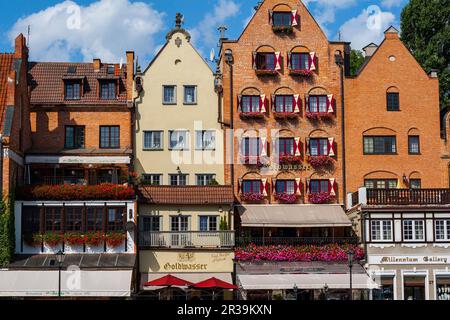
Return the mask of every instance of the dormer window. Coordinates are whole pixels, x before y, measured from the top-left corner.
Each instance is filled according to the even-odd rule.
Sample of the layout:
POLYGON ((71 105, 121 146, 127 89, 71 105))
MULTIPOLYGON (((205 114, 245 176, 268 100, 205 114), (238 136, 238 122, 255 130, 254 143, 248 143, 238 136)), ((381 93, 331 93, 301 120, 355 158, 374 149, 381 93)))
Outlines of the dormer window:
POLYGON ((65 81, 64 86, 65 84, 65 99, 68 100, 79 100, 81 96, 81 81, 65 81))
POLYGON ((273 12, 273 26, 276 27, 290 27, 292 22, 291 20, 292 16, 291 12, 273 12))
POLYGON ((116 82, 114 81, 101 81, 100 84, 100 98, 104 100, 109 100, 116 99, 116 82))
POLYGON ((115 66, 113 65, 108 65, 107 69, 107 73, 110 74, 115 74, 115 66))
POLYGON ((297 14, 297 10, 292 10, 289 6, 285 5, 277 5, 273 10, 269 10, 269 24, 272 25, 273 32, 289 33, 293 33, 293 27, 298 25, 299 18, 297 14))

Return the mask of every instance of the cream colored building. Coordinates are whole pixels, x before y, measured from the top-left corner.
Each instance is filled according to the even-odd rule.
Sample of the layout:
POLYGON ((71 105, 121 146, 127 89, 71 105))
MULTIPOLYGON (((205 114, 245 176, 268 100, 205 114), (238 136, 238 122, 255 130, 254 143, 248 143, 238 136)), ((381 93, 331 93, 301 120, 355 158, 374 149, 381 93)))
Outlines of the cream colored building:
POLYGON ((142 83, 142 89, 137 85, 140 96, 136 101, 136 151, 135 170, 143 180, 150 184, 171 185, 171 175, 182 174, 181 182, 189 185, 208 184, 211 179, 216 180, 220 184, 224 184, 223 147, 223 134, 218 119, 218 97, 214 90, 214 76, 213 72, 206 62, 191 44, 189 33, 179 25, 168 33, 166 43, 143 73, 136 76, 138 82, 142 83))

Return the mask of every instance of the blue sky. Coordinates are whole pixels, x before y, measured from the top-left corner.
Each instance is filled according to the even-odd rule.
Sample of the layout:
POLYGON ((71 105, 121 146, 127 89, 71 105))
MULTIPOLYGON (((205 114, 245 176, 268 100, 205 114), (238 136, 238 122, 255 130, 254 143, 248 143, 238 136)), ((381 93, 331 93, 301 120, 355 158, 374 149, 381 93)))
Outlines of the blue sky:
MULTIPOLYGON (((227 24, 228 30, 226 34, 228 38, 237 38, 250 18, 257 0, 77 0, 16 0, 0 2, 0 52, 11 52, 13 38, 20 32, 26 33, 27 26, 31 24, 31 35, 30 44, 32 60, 49 61, 88 61, 95 57, 99 57, 103 60, 114 62, 123 57, 126 50, 136 50, 142 65, 147 64, 164 42, 166 32, 173 27, 175 12, 182 12, 185 17, 185 28, 191 32, 194 43, 204 57, 208 57, 212 48, 216 49, 218 34, 216 29, 219 24, 227 24)), ((339 32, 342 40, 351 41, 353 47, 358 49, 371 42, 380 42, 384 30, 391 24, 399 28, 400 12, 408 0, 303 0, 331 40, 337 40, 339 32)))

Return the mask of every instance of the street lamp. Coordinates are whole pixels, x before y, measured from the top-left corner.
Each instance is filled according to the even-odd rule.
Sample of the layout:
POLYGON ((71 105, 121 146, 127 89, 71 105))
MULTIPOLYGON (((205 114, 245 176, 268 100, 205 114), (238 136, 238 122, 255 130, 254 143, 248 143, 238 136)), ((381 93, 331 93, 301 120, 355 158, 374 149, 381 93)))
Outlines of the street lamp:
POLYGON ((298 297, 298 288, 296 284, 294 284, 294 288, 293 286, 295 300, 297 301, 298 297))
POLYGON ((324 288, 323 286, 324 298, 326 300, 328 300, 328 295, 329 287, 325 282, 324 288))
POLYGON ((353 300, 353 296, 352 277, 352 272, 353 264, 354 252, 351 250, 350 249, 347 253, 348 257, 348 263, 350 279, 350 300, 353 300))
POLYGON ((62 264, 64 260, 64 254, 60 249, 56 254, 56 259, 58 263, 58 273, 59 277, 58 286, 58 297, 60 300, 61 296, 61 278, 62 264))

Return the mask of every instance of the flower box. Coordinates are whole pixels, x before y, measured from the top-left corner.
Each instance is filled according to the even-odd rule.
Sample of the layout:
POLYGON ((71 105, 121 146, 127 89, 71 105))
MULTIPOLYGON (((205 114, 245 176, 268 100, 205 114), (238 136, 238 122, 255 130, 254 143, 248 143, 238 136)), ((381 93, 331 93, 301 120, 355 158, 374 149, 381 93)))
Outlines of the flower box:
POLYGON ((313 204, 327 204, 335 201, 335 196, 328 193, 322 192, 324 193, 312 193, 308 195, 308 201, 313 204))
POLYGON ((266 75, 271 76, 276 75, 278 73, 277 70, 273 70, 267 69, 269 70, 261 69, 256 69, 255 71, 257 75, 262 75, 262 76, 266 75))
POLYGON ((257 156, 251 156, 241 155, 240 158, 241 162, 246 165, 254 165, 259 167, 263 166, 262 159, 261 157, 257 156))
POLYGON ((280 155, 279 158, 279 163, 283 165, 290 164, 298 164, 302 162, 302 158, 301 156, 287 155, 280 155))
POLYGON ((104 240, 104 235, 100 232, 90 232, 84 235, 84 240, 87 246, 96 247, 102 245, 104 240))
POLYGON ((243 119, 263 119, 265 116, 265 114, 260 112, 241 112, 240 114, 240 118, 243 119))
POLYGON ((245 247, 235 249, 235 256, 236 260, 244 262, 257 261, 269 261, 274 262, 279 261, 300 262, 321 261, 330 262, 347 261, 348 258, 347 253, 351 249, 354 253, 354 260, 360 260, 364 258, 364 250, 360 247, 356 245, 346 244, 332 244, 320 246, 318 245, 307 245, 291 246, 287 245, 269 246, 258 246, 251 244, 245 247))
POLYGON ((62 243, 64 238, 63 234, 55 232, 48 232, 44 234, 43 233, 42 237, 44 244, 50 247, 54 247, 59 245, 62 243))
POLYGON ((273 32, 277 33, 281 33, 290 34, 293 32, 293 26, 272 26, 272 28, 273 32))
POLYGON ((293 69, 289 70, 290 74, 293 75, 294 75, 306 77, 311 77, 313 75, 313 71, 311 70, 294 70, 293 69))
POLYGON ((82 246, 84 243, 84 237, 81 233, 75 232, 72 232, 64 234, 64 239, 65 243, 70 245, 71 246, 82 246))
POLYGON ((273 112, 274 117, 277 119, 297 119, 299 116, 299 114, 294 112, 273 112))
POLYGON ((332 113, 325 113, 308 112, 307 111, 306 116, 309 120, 316 121, 321 120, 328 121, 334 118, 334 114, 332 113))
POLYGON ((260 202, 262 201, 266 198, 263 194, 259 193, 242 193, 240 197, 242 201, 249 202, 260 202))
POLYGON ((126 234, 123 232, 110 232, 105 235, 105 240, 107 245, 114 248, 120 246, 124 241, 126 237, 126 234))
POLYGON ((42 235, 38 233, 34 233, 36 234, 24 234, 23 236, 23 240, 25 244, 31 247, 36 247, 41 246, 42 242, 42 235))
POLYGON ((309 156, 308 159, 308 161, 313 168, 327 167, 331 167, 334 165, 335 161, 332 157, 328 156, 309 156))
POLYGON ((298 199, 299 199, 299 195, 295 194, 281 193, 276 193, 274 196, 276 200, 282 203, 291 204, 297 203, 298 199))

